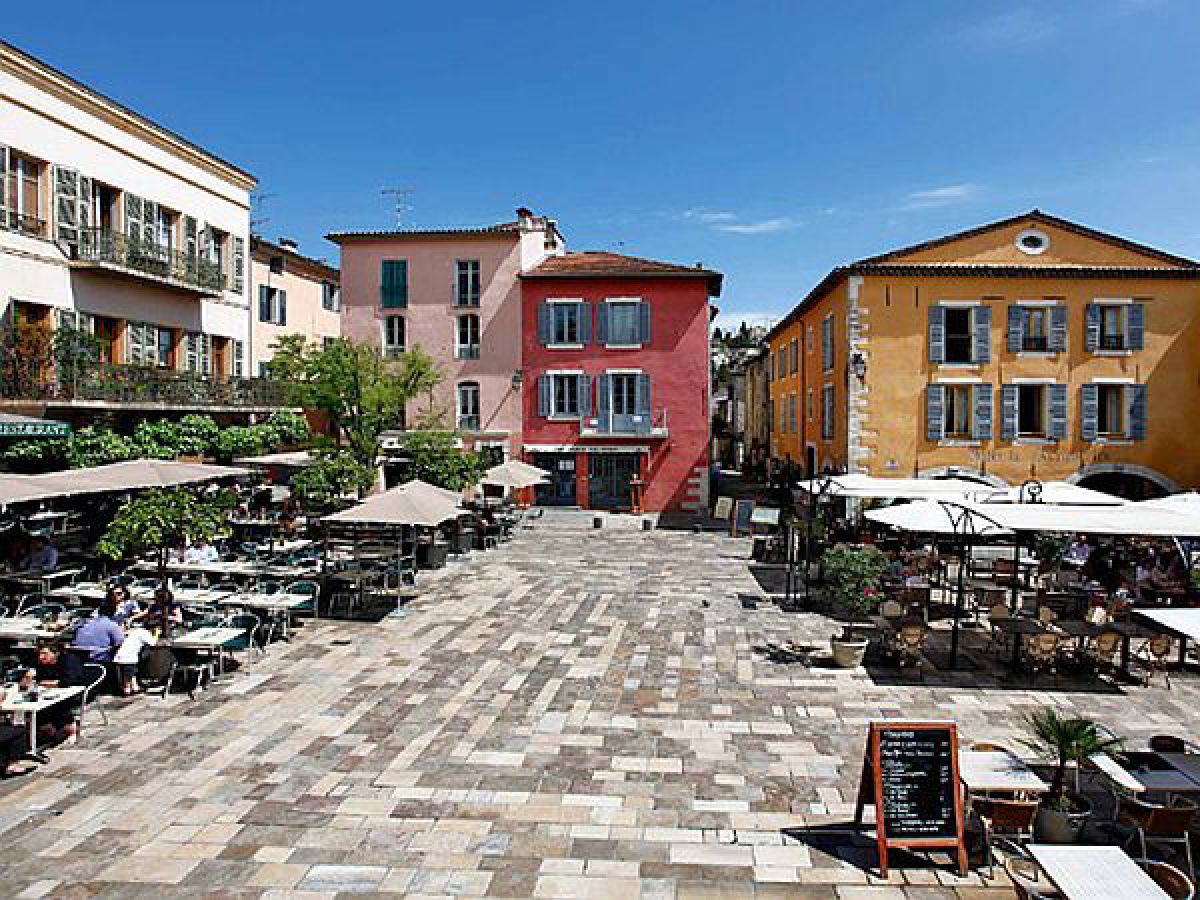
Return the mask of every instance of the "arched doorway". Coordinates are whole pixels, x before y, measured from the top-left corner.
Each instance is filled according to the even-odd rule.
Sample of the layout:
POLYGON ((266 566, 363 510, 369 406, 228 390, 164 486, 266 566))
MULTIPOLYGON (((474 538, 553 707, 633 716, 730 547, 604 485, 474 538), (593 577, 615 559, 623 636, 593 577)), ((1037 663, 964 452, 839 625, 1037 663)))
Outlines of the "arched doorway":
POLYGON ((1179 492, 1179 486, 1173 480, 1150 468, 1132 464, 1097 464, 1084 467, 1067 478, 1068 482, 1134 501, 1153 499, 1179 492))
POLYGON ((922 478, 937 479, 954 478, 969 481, 973 481, 986 486, 1002 489, 1009 487, 1007 482, 997 476, 988 474, 972 468, 953 466, 946 466, 920 470, 917 477, 922 478))

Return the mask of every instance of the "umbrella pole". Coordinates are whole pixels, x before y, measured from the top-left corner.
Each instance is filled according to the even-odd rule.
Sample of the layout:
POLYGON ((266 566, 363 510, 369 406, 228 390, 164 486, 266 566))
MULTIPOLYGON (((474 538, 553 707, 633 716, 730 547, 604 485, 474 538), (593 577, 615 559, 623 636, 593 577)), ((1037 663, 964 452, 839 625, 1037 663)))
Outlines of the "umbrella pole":
POLYGON ((1019 589, 1020 559, 1021 541, 1020 532, 1014 532, 1014 537, 1013 558, 1014 566, 1013 579, 1010 591, 1010 605, 1013 615, 1018 614, 1019 589))
POLYGON ((964 532, 960 545, 960 558, 958 571, 954 618, 952 627, 949 669, 955 669, 957 664, 960 636, 960 628, 965 588, 965 571, 969 550, 969 543, 964 532))

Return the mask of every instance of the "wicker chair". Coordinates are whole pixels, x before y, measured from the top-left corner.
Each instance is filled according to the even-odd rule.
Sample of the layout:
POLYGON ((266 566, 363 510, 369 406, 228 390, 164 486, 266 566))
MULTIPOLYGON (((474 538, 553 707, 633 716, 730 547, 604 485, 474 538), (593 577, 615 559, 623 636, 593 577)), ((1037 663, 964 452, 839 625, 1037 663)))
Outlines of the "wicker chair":
POLYGON ((1005 861, 1005 873, 1011 881, 1020 900, 1060 900, 1063 895, 1054 887, 1040 877, 1041 873, 1039 867, 1030 860, 1014 856, 1005 861))
POLYGON ((1154 882, 1173 900, 1193 900, 1195 894, 1193 882, 1187 875, 1178 869, 1166 863, 1147 859, 1136 860, 1143 868, 1154 882))
POLYGON ((893 653, 899 666, 919 667, 921 662, 922 654, 929 630, 921 623, 906 623, 898 630, 893 643, 893 653))
POLYGON ((1170 675, 1168 662, 1172 647, 1172 639, 1167 635, 1156 635, 1146 641, 1137 651, 1137 658, 1146 671, 1144 684, 1148 687, 1153 676, 1161 672, 1164 677, 1168 690, 1171 686, 1170 675))
POLYGON ((1122 639, 1121 635, 1114 631, 1104 631, 1090 642, 1085 655, 1097 669, 1107 668, 1111 670, 1114 666, 1116 657, 1120 650, 1122 639))
POLYGON ((1029 667, 1031 677, 1038 674, 1057 674, 1058 657, 1061 639, 1058 634, 1051 632, 1031 635, 1026 644, 1026 657, 1029 667))

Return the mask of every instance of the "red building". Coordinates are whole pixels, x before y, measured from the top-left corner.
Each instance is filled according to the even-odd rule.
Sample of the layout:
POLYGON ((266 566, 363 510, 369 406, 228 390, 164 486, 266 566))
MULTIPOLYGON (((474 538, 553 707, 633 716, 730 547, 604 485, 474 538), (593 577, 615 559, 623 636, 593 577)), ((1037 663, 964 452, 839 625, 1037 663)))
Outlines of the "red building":
POLYGON ((553 472, 551 483, 538 489, 538 503, 598 509, 631 509, 638 488, 644 511, 698 511, 708 503, 709 379, 709 298, 719 295, 723 276, 712 271, 603 252, 574 252, 548 259, 522 274, 523 445, 527 461, 553 472))

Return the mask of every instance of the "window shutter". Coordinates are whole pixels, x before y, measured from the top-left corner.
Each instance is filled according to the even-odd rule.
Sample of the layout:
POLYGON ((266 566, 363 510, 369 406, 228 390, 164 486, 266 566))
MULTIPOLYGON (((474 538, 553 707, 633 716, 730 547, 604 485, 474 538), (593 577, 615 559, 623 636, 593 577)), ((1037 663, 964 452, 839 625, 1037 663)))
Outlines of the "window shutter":
POLYGON ((977 363, 989 363, 991 358, 990 341, 991 336, 992 314, 991 308, 987 306, 979 306, 974 308, 973 321, 973 347, 972 360, 977 363))
POLYGON ((643 373, 638 375, 635 387, 635 408, 638 415, 649 416, 652 412, 651 375, 643 373))
POLYGON ((596 342, 599 345, 607 345, 609 332, 609 305, 604 302, 596 303, 596 324, 595 322, 596 342))
POLYGON ((278 319, 277 323, 282 326, 287 324, 287 291, 282 289, 277 292, 278 319))
POLYGON ((1050 416, 1048 436, 1052 439, 1063 440, 1067 437, 1067 386, 1062 384, 1049 385, 1049 408, 1050 416))
POLYGON ((1068 308, 1062 304, 1051 309, 1051 330, 1049 346, 1051 351, 1058 353, 1065 352, 1067 348, 1068 330, 1068 308))
POLYGON ((1085 350, 1090 353, 1095 352, 1099 346, 1100 324, 1100 310, 1097 304, 1091 303, 1086 305, 1085 314, 1085 350))
POLYGON ((992 438, 993 398, 992 384, 974 384, 972 388, 972 396, 974 411, 974 418, 972 430, 972 437, 976 440, 988 440, 992 438))
POLYGON ((80 241, 90 242, 93 236, 91 231, 92 225, 92 216, 94 184, 92 178, 80 176, 79 183, 78 214, 77 220, 80 230, 80 241))
POLYGON ((638 342, 644 345, 648 345, 651 340, 651 331, 650 308, 649 303, 642 301, 638 307, 638 321, 639 333, 638 342))
POLYGON ((590 417, 592 414, 592 378, 586 375, 580 375, 577 382, 578 398, 578 406, 581 417, 590 417))
POLYGON ((7 146, 0 144, 0 227, 9 227, 10 223, 8 215, 9 207, 16 207, 15 196, 9 199, 7 191, 9 164, 9 150, 7 146))
POLYGON ((1129 408, 1129 438, 1135 441, 1142 441, 1146 439, 1147 433, 1147 386, 1143 384, 1126 386, 1129 408))
POLYGON ((1128 307, 1128 323, 1129 349, 1133 351, 1140 351, 1144 349, 1145 322, 1145 303, 1134 303, 1128 307))
POLYGON ((944 433, 944 387, 939 384, 930 384, 927 388, 927 436, 930 441, 940 441, 944 433))
POLYGON ((538 340, 544 346, 552 342, 553 335, 553 308, 551 304, 543 301, 538 305, 538 340))
POLYGON ((1081 436, 1084 441, 1093 442, 1098 438, 1098 419, 1099 389, 1097 384, 1083 384, 1081 388, 1081 436))
MULTIPOLYGON (((233 237, 233 268, 232 289, 235 293, 242 294, 244 290, 245 252, 245 240, 240 237, 233 237)), ((326 288, 323 284, 323 293, 326 288)))
POLYGON ((1023 343, 1024 309, 1018 305, 1009 305, 1007 316, 1007 348, 1010 353, 1016 353, 1022 351, 1023 343))
POLYGON ((1017 385, 1001 385, 1001 439, 1011 440, 1016 437, 1017 429, 1017 409, 1018 389, 1017 385))
POLYGON ((55 166, 53 170, 55 202, 55 236, 57 241, 72 246, 77 245, 79 237, 78 225, 79 187, 79 174, 76 170, 55 166))
POLYGON ((585 346, 591 345, 592 337, 592 305, 588 303, 582 303, 577 305, 578 325, 578 330, 579 342, 585 346))
POLYGON ((611 428, 612 411, 611 394, 611 376, 606 374, 597 376, 597 414, 602 428, 607 431, 611 428))
POLYGON ((552 383, 551 377, 547 375, 543 375, 538 377, 538 414, 542 417, 548 417, 551 415, 552 383))
POLYGON ((407 308, 407 260, 383 260, 381 278, 381 306, 385 308, 407 308))
POLYGON ((142 230, 142 201, 139 196, 126 192, 124 196, 124 223, 126 236, 135 245, 140 243, 142 230))
POLYGON ((271 322, 271 306, 268 288, 266 285, 259 285, 259 312, 258 317, 260 322, 271 322))
POLYGON ((943 363, 945 358, 944 341, 944 308, 936 305, 929 308, 928 319, 928 360, 933 363, 943 363))

